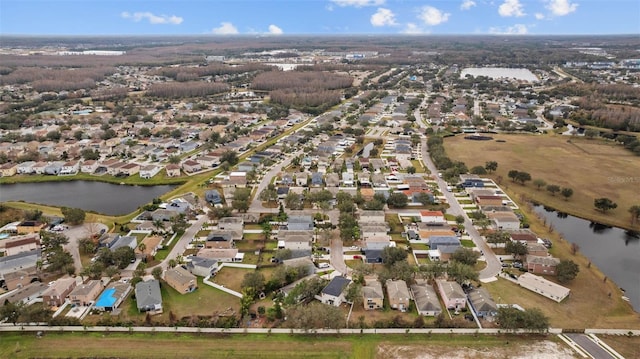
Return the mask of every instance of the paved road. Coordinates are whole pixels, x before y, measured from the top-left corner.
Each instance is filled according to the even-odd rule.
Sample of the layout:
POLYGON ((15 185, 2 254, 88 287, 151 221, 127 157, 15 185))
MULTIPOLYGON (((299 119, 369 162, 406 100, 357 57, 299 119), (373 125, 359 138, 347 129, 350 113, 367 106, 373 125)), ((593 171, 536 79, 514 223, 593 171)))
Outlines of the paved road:
MULTIPOLYGON (((447 190, 447 183, 437 175, 438 171, 428 152, 427 139, 422 137, 421 144, 421 155, 423 163, 432 174, 438 185, 440 192, 443 193, 450 206, 446 213, 456 215, 463 215, 465 219, 464 225, 466 231, 470 236, 474 242, 477 248, 481 250, 486 261, 487 265, 479 274, 479 280, 493 278, 501 272, 501 263, 492 250, 482 238, 477 229, 473 226, 472 222, 460 205, 456 199, 453 193, 447 190)), ((419 110, 415 110, 416 122, 424 129, 426 125, 422 119, 419 110)))
POLYGON ((593 358, 600 359, 612 358, 616 358, 595 342, 588 336, 584 334, 580 333, 568 333, 564 335, 572 340, 582 349, 586 352, 593 358))
POLYGON ((154 268, 159 266, 165 271, 168 267, 168 262, 171 260, 176 258, 183 253, 189 243, 193 240, 195 236, 201 229, 203 225, 208 219, 208 215, 206 214, 199 215, 196 220, 192 222, 164 260, 159 264, 155 266, 147 268, 147 274, 154 268))
POLYGON ((262 202, 259 198, 260 194, 271 182, 272 178, 274 178, 277 174, 281 172, 284 167, 288 166, 295 157, 300 155, 303 152, 299 150, 293 153, 284 155, 287 156, 281 161, 273 166, 267 173, 263 175, 261 180, 256 190, 255 195, 251 203, 249 211, 259 213, 268 212, 277 213, 279 209, 277 208, 267 208, 262 205, 262 202))
POLYGON ((74 266, 76 270, 76 273, 80 273, 83 268, 80 258, 78 240, 93 236, 94 235, 99 234, 102 230, 107 231, 108 227, 101 223, 85 223, 80 225, 70 227, 63 232, 69 239, 69 243, 64 246, 64 249, 68 251, 72 255, 74 262, 74 266))

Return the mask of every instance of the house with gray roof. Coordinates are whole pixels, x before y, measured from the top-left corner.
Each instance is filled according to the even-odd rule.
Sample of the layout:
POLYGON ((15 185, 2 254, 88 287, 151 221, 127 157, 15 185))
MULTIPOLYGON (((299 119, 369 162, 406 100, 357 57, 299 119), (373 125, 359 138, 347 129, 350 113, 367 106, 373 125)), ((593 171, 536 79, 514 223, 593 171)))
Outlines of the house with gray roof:
POLYGON ((135 294, 136 304, 139 312, 156 311, 162 311, 162 297, 161 295, 159 281, 155 279, 146 281, 137 283, 135 287, 135 294))
POLYGON ((187 257, 186 269, 192 274, 197 276, 206 277, 211 275, 217 271, 219 267, 218 262, 216 259, 207 258, 194 256, 187 257))
POLYGON ((436 292, 432 286, 425 281, 420 281, 410 287, 413 298, 419 315, 428 316, 436 316, 443 312, 438 298, 436 292))
POLYGON ((314 221, 312 215, 289 215, 287 223, 287 230, 293 230, 297 231, 302 230, 314 230, 314 221))
POLYGON ((350 283, 352 281, 342 276, 335 276, 329 283, 325 288, 323 288, 318 299, 325 304, 336 306, 340 306, 345 300, 345 290, 350 283))
POLYGON ((498 314, 498 308, 495 302, 485 288, 481 287, 481 288, 474 289, 468 293, 469 303, 476 314, 480 318, 488 319, 490 320, 498 314))
POLYGON ((385 284, 390 307, 404 312, 409 308, 410 302, 410 297, 409 290, 405 281, 403 280, 394 280, 388 279, 385 284))
POLYGON ((119 248, 124 247, 129 247, 134 250, 137 246, 137 237, 133 236, 119 236, 111 245, 109 248, 112 252, 119 248))
POLYGON ((6 274, 12 272, 21 271, 28 271, 32 268, 35 272, 36 262, 41 258, 41 249, 35 249, 37 250, 24 252, 17 254, 9 256, 0 257, 0 279, 6 274))

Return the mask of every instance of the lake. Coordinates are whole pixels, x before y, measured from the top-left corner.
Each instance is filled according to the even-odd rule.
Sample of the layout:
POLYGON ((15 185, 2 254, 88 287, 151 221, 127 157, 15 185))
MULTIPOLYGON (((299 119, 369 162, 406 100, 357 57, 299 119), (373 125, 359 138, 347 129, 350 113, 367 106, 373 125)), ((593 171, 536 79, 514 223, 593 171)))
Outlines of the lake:
POLYGON ((73 181, 69 182, 53 182, 6 184, 0 185, 0 201, 22 201, 60 207, 64 206, 111 215, 121 215, 133 212, 140 206, 150 202, 155 198, 174 189, 176 185, 140 186, 119 185, 109 183, 89 181, 73 181))
POLYGON ((575 217, 540 206, 535 206, 534 211, 546 219, 546 223, 552 223, 554 229, 570 242, 579 245, 579 251, 588 258, 606 275, 622 288, 636 311, 640 311, 640 235, 619 228, 606 226, 575 217))
POLYGON ((485 76, 494 79, 501 79, 505 78, 509 79, 513 79, 531 82, 536 82, 540 80, 529 70, 521 68, 466 68, 461 71, 460 77, 464 79, 468 74, 474 77, 481 76, 485 76))

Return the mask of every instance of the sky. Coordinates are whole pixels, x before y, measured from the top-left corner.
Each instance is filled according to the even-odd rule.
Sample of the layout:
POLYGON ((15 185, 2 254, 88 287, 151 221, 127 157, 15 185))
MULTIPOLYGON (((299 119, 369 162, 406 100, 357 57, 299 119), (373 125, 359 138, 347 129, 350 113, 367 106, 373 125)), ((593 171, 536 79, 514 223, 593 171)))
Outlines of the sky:
POLYGON ((275 35, 425 34, 443 35, 450 34, 574 35, 602 34, 640 34, 640 0, 372 0, 125 0, 0 0, 0 35, 262 35, 275 35))

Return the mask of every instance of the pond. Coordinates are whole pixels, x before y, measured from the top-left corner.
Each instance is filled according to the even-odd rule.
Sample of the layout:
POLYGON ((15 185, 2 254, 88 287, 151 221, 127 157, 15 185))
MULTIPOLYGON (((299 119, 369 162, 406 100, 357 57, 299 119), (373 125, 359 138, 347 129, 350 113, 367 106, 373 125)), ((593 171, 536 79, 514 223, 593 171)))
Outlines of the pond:
POLYGON ((534 211, 546 219, 546 223, 551 223, 554 229, 560 233, 567 241, 577 244, 581 253, 591 260, 604 274, 610 278, 621 288, 625 291, 625 296, 629 298, 631 303, 636 311, 640 311, 640 233, 629 231, 619 228, 607 226, 572 216, 541 206, 535 206, 534 211))
POLYGON ((175 185, 141 186, 118 185, 109 183, 89 181, 72 181, 70 182, 51 182, 33 183, 1 184, 0 189, 0 201, 22 201, 60 207, 64 206, 82 209, 88 211, 93 211, 108 215, 121 215, 131 213, 139 207, 168 192, 176 187, 175 185))

